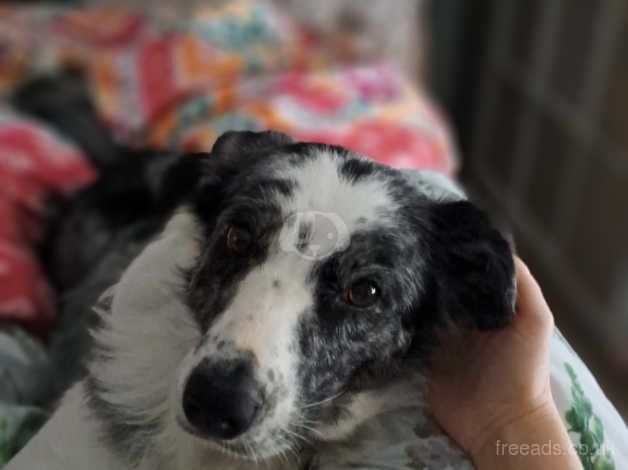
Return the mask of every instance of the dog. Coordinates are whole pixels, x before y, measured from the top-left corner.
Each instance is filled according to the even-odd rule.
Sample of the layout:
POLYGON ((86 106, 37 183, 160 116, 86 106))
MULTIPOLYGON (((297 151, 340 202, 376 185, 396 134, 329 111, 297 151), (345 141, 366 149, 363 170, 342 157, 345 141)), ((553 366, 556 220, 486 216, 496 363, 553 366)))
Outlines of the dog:
POLYGON ((372 417, 408 405, 424 406, 426 359, 444 330, 454 327, 492 329, 508 324, 514 313, 514 266, 510 246, 491 222, 449 179, 429 172, 407 172, 389 168, 338 146, 296 142, 280 132, 228 132, 219 137, 210 152, 180 156, 168 153, 142 155, 107 172, 68 207, 51 243, 66 260, 51 259, 59 281, 82 303, 100 296, 83 377, 65 394, 51 420, 7 468, 184 469, 307 468, 321 448, 350 440, 355 430, 372 417), (67 263, 74 249, 75 263, 67 263), (95 226, 105 235, 94 236, 95 226))

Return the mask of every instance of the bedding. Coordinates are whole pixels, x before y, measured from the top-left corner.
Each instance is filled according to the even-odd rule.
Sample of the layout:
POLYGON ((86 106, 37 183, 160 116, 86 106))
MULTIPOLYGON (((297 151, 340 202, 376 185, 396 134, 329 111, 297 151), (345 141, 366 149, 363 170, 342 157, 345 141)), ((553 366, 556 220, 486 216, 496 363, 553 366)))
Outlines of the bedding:
POLYGON ((42 237, 45 226, 46 201, 54 197, 68 196, 75 189, 91 181, 95 174, 76 146, 66 141, 43 126, 30 120, 18 117, 9 112, 0 112, 0 217, 3 222, 0 229, 0 318, 21 324, 31 332, 43 336, 51 327, 54 320, 54 292, 45 281, 35 248, 42 237))
MULTIPOLYGON (((241 1, 218 8, 202 8, 184 16, 171 7, 154 12, 116 8, 69 10, 63 8, 0 6, 0 93, 6 96, 16 84, 33 72, 70 66, 86 72, 99 112, 121 142, 132 145, 145 145, 191 151, 208 150, 219 133, 229 129, 252 130, 271 128, 288 133, 296 139, 340 144, 396 168, 430 169, 453 177, 458 163, 446 124, 423 90, 407 81, 394 67, 378 60, 353 64, 343 48, 343 63, 337 63, 333 46, 267 4, 241 1)), ((37 246, 46 223, 46 200, 66 196, 97 177, 97 171, 75 145, 38 122, 17 115, 7 108, 0 117, 0 252, 0 318, 4 327, 0 334, 0 467, 42 423, 59 389, 77 368, 88 341, 79 325, 85 318, 54 318, 58 301, 38 259, 37 246)), ((354 444, 322 454, 317 468, 470 468, 470 464, 421 409, 411 409, 376 417, 362 427, 354 444)), ((622 420, 579 358, 557 332, 552 343, 552 387, 576 446, 587 445, 581 456, 585 469, 612 469, 628 463, 628 432, 622 420)))

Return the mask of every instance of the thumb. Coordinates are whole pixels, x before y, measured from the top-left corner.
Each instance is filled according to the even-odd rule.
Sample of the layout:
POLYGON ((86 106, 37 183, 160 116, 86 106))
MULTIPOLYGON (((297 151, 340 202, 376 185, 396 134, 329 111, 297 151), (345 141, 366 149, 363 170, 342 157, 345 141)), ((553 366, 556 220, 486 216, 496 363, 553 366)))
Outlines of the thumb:
POLYGON ((515 257, 515 262, 517 281, 517 314, 515 318, 518 328, 531 329, 536 333, 539 329, 549 335, 553 330, 554 322, 553 315, 545 299, 540 287, 527 266, 520 258, 515 257))

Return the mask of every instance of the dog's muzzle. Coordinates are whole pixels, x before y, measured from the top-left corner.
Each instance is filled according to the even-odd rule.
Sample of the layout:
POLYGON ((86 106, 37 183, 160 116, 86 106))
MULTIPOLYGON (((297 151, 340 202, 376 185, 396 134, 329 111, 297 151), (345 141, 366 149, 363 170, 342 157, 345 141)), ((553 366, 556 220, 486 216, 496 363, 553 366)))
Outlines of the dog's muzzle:
POLYGON ((252 367, 248 361, 236 360, 213 362, 204 360, 193 369, 185 385, 182 401, 183 410, 186 418, 192 427, 201 434, 219 440, 226 440, 233 439, 245 433, 251 426, 263 403, 262 389, 253 376, 252 367))

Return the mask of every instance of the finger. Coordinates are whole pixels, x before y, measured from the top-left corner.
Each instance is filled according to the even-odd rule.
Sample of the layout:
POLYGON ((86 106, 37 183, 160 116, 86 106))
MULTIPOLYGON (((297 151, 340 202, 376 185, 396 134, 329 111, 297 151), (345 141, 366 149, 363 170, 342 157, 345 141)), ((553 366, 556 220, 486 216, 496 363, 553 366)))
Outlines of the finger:
POLYGON ((552 312, 547 304, 540 287, 527 266, 520 258, 515 257, 515 263, 517 279, 517 306, 519 317, 524 321, 531 321, 535 320, 544 324, 553 324, 553 318, 552 312))

